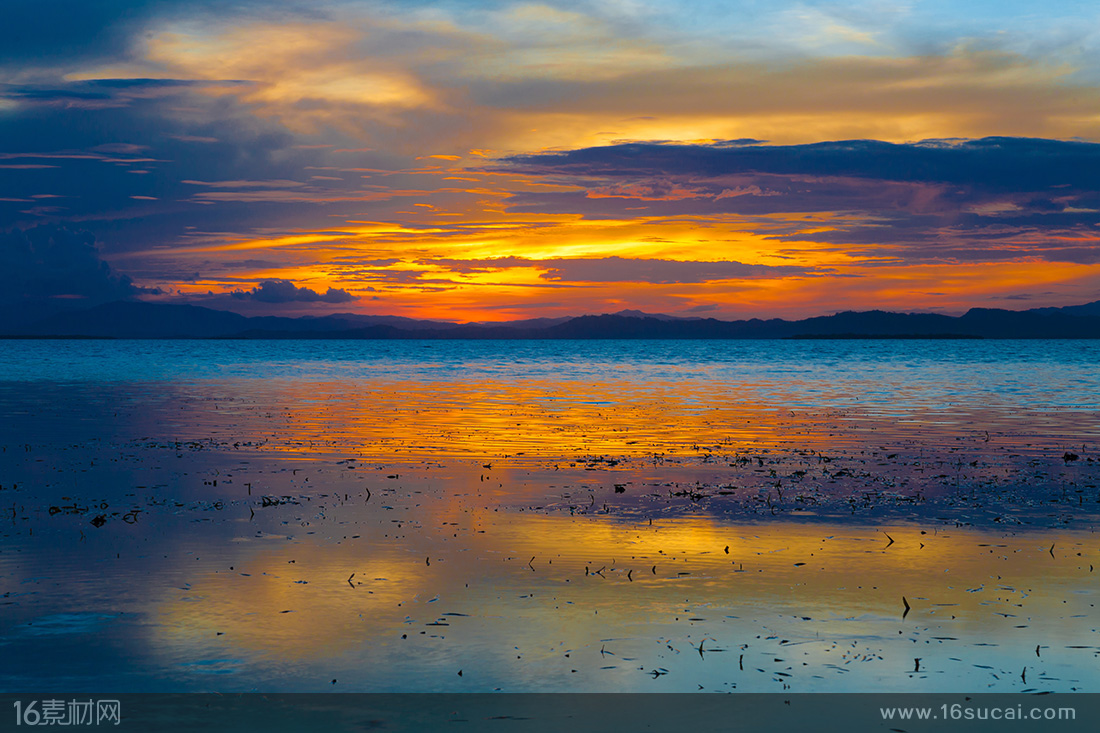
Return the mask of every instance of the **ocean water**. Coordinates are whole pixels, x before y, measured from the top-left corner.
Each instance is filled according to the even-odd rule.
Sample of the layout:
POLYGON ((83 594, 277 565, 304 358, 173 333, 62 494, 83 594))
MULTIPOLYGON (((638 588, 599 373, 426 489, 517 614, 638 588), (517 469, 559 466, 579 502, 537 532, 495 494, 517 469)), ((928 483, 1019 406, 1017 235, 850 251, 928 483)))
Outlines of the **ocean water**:
POLYGON ((391 379, 426 382, 471 382, 480 380, 619 381, 626 383, 685 381, 695 384, 763 384, 825 399, 846 395, 874 401, 900 400, 904 406, 949 401, 1020 400, 1058 407, 1094 406, 1100 404, 1100 342, 1085 340, 770 340, 700 341, 640 340, 528 341, 425 341, 18 340, 0 342, 0 382, 189 382, 242 379, 286 379, 315 381, 391 379))
POLYGON ((1100 344, 1086 341, 585 341, 581 342, 0 341, 0 691, 527 691, 1100 692, 1099 574, 1100 482, 1100 344))
POLYGON ((599 452, 638 453, 700 443, 767 442, 780 434, 873 433, 886 440, 950 440, 961 435, 1000 434, 1068 447, 1100 438, 1100 343, 1089 341, 968 341, 907 340, 789 341, 101 341, 27 340, 0 343, 0 410, 20 418, 0 424, 0 440, 101 438, 306 443, 386 452, 397 444, 431 451, 543 452, 563 447, 599 452))

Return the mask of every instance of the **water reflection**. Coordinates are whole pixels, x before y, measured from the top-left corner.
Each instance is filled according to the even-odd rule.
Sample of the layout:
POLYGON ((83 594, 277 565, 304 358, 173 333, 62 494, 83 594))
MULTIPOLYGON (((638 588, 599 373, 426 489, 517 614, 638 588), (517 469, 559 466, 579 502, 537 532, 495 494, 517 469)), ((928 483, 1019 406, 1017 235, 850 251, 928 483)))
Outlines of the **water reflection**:
POLYGON ((263 446, 270 451, 298 454, 343 453, 367 457, 532 455, 563 458, 579 454, 638 456, 669 452, 740 451, 799 448, 826 451, 892 444, 925 444, 938 451, 952 448, 958 440, 994 442, 994 446, 1062 448, 1097 442, 1100 411, 1045 411, 1026 404, 1007 406, 974 404, 905 409, 885 409, 859 406, 796 408, 782 392, 759 398, 756 384, 723 385, 523 382, 425 383, 382 381, 325 382, 253 381, 174 383, 130 383, 103 385, 0 384, 0 405, 14 418, 0 427, 0 444, 85 443, 183 446, 198 441, 238 448, 263 446))
MULTIPOLYGON (((1095 689, 1097 656, 1095 548, 1091 533, 1065 530, 1005 532, 947 527, 935 522, 872 527, 832 522, 737 522, 701 515, 646 519, 630 515, 572 514, 559 508, 510 507, 462 482, 422 480, 385 493, 354 493, 357 479, 330 482, 323 490, 273 506, 244 500, 216 510, 151 511, 140 529, 115 521, 98 538, 81 540, 72 525, 37 524, 36 531, 9 537, 0 567, 10 595, 3 638, 9 651, 64 665, 70 658, 84 667, 88 682, 104 675, 101 658, 128 660, 108 671, 124 689, 331 690, 333 678, 343 690, 778 690, 1050 690, 1095 689)), ((51 677, 3 665, 6 688, 50 688, 51 677)), ((546 475, 531 479, 530 494, 550 494, 546 475)))
POLYGON ((1013 346, 1001 372, 988 347, 905 346, 892 358, 884 346, 781 345, 772 352, 693 344, 632 357, 623 345, 586 346, 583 354, 496 344, 501 361, 445 348, 418 362, 407 345, 365 354, 363 345, 326 345, 322 354, 252 345, 236 356, 222 346, 150 345, 122 360, 101 344, 66 345, 34 375, 8 352, 0 393, 0 584, 0 688, 11 690, 592 690, 1001 691, 1097 689, 1096 571, 1098 383, 1085 356, 1013 346))

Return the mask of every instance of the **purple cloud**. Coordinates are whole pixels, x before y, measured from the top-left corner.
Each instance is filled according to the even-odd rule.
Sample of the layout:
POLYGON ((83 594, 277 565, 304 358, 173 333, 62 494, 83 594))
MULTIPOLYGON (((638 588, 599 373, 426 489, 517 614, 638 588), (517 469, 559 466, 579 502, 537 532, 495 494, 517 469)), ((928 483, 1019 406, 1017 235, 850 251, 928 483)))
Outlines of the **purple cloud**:
POLYGON ((239 299, 248 299, 265 303, 320 302, 336 304, 349 302, 358 298, 343 289, 328 288, 325 293, 319 293, 307 287, 300 287, 287 280, 266 280, 250 290, 236 290, 231 293, 232 297, 239 299))
POLYGON ((894 263, 1005 260, 1035 257, 1062 262, 1096 262, 1100 253, 1095 231, 1100 225, 1100 144, 1024 138, 986 138, 978 140, 933 140, 907 144, 860 140, 786 146, 680 145, 637 143, 507 158, 499 164, 511 170, 578 187, 580 191, 518 192, 505 201, 512 213, 579 214, 588 219, 739 216, 766 239, 828 243, 871 260, 887 257, 894 263), (803 214, 840 213, 825 226, 805 222, 803 214))

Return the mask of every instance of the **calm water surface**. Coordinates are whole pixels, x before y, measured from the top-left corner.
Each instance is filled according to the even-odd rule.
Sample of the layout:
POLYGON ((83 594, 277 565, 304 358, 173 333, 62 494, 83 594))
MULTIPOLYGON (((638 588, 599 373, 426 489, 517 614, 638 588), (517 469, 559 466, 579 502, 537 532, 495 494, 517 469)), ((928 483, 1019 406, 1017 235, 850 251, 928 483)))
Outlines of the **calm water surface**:
POLYGON ((1098 691, 1099 512, 1100 344, 1068 341, 453 342, 7 341, 0 351, 0 691, 58 690, 839 691, 1098 691))
POLYGON ((1069 446, 1100 438, 1100 343, 1089 341, 852 341, 7 341, 0 350, 0 409, 20 419, 0 427, 24 438, 155 438, 177 440, 212 439, 368 450, 384 455, 393 450, 560 453, 562 449, 637 454, 691 444, 771 442, 778 434, 873 433, 891 438, 951 440, 961 434, 991 432, 1069 446))

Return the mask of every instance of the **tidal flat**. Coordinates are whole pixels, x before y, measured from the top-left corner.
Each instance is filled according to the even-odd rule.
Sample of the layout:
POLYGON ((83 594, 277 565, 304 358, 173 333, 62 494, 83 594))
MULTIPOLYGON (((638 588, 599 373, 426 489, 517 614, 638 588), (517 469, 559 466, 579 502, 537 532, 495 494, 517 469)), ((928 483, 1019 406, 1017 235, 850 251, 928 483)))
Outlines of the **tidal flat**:
POLYGON ((11 345, 0 362, 0 651, 0 688, 6 691, 679 692, 994 692, 1099 691, 1100 463, 1095 346, 1054 342, 705 345, 662 342, 562 345, 315 345, 182 342, 38 342, 11 345))

